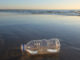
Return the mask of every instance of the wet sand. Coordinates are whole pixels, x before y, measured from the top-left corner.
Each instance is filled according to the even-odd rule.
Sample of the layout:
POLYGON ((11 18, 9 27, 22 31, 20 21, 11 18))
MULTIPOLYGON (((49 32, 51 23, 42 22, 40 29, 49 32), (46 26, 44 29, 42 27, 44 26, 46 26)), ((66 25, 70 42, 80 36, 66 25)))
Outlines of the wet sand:
POLYGON ((9 15, 5 15, 6 13, 2 15, 0 15, 0 60, 56 60, 54 59, 59 60, 80 60, 80 17, 74 16, 76 17, 70 16, 65 16, 49 15, 21 15, 23 14, 19 15, 21 14, 17 15, 19 14, 12 15, 14 14, 9 15), (49 55, 45 56, 37 56, 33 57, 31 56, 23 55, 22 51, 20 49, 20 45, 23 43, 27 43, 28 41, 42 39, 49 39, 52 38, 56 38, 60 39, 61 45, 61 49, 58 56, 57 57, 56 59, 54 56, 55 55, 47 56, 49 55))

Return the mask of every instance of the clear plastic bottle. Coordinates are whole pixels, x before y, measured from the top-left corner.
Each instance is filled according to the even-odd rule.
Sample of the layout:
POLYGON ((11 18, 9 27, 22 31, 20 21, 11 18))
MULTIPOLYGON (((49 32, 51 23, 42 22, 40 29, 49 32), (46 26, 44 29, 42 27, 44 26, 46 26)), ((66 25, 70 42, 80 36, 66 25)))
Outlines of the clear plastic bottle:
POLYGON ((44 39, 40 40, 34 40, 30 41, 26 44, 22 44, 21 46, 21 50, 24 52, 25 51, 31 54, 31 55, 40 54, 44 54, 57 53, 60 51, 60 43, 59 39, 51 39, 45 40, 47 39, 44 39))

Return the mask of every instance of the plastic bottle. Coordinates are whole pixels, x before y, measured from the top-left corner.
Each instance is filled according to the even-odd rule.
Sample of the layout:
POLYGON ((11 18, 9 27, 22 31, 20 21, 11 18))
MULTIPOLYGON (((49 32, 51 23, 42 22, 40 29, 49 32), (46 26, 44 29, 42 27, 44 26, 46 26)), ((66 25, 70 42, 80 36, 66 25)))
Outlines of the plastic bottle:
POLYGON ((40 40, 34 40, 30 41, 26 44, 22 44, 21 47, 22 52, 25 52, 23 51, 30 53, 31 55, 40 54, 44 54, 57 53, 60 51, 60 43, 59 39, 51 39, 45 40, 47 39, 44 39, 40 40))

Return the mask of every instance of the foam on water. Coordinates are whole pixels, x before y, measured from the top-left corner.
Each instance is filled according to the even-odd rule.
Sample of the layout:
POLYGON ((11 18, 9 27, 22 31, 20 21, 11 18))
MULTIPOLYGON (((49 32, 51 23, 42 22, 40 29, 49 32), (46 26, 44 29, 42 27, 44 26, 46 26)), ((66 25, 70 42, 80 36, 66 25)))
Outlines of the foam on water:
POLYGON ((80 16, 80 10, 0 10, 0 12, 7 12, 14 13, 27 14, 46 14, 53 15, 51 14, 56 15, 61 15, 74 16, 80 16))

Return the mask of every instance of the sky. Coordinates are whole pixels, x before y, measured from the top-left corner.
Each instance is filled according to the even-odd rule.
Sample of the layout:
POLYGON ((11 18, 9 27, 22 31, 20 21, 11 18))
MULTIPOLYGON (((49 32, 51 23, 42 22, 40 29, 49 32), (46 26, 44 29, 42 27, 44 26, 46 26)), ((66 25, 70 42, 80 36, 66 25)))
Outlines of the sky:
POLYGON ((80 0, 0 0, 0 9, 80 9, 80 0))

